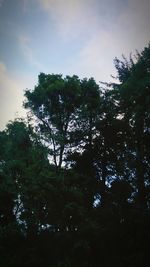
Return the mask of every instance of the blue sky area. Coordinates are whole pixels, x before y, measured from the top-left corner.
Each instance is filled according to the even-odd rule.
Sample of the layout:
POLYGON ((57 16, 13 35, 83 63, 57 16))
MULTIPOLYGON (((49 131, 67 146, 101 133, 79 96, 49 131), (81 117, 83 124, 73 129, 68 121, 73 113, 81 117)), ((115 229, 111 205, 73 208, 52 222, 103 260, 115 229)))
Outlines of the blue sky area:
POLYGON ((0 0, 0 111, 1 115, 0 120, 0 129, 3 130, 7 122, 18 116, 23 116, 25 112, 22 107, 24 89, 29 88, 33 88, 37 81, 38 74, 41 72, 50 73, 61 73, 64 75, 70 75, 77 74, 80 78, 87 77, 94 77, 98 83, 100 81, 105 81, 109 82, 111 79, 110 75, 115 73, 115 69, 113 64, 113 60, 116 56, 120 58, 123 53, 127 58, 132 51, 133 55, 136 49, 140 51, 147 45, 150 40, 150 18, 149 14, 150 8, 150 0, 47 0, 0 0))

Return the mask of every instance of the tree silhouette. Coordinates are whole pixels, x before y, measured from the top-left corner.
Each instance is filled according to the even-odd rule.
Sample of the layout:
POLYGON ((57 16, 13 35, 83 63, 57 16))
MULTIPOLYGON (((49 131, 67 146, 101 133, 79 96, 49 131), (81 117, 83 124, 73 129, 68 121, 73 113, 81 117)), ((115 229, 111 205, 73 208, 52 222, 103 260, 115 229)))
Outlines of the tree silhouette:
POLYGON ((30 110, 31 117, 26 121, 19 119, 9 123, 4 131, 0 132, 0 266, 15 267, 36 266, 95 267, 99 266, 106 267, 110 266, 149 267, 149 252, 150 196, 149 164, 150 141, 149 130, 150 118, 150 45, 148 45, 141 54, 137 53, 136 58, 115 59, 115 64, 118 75, 118 81, 107 85, 104 91, 93 78, 80 80, 76 75, 63 77, 59 74, 40 74, 37 86, 32 90, 26 90, 24 106, 30 110))

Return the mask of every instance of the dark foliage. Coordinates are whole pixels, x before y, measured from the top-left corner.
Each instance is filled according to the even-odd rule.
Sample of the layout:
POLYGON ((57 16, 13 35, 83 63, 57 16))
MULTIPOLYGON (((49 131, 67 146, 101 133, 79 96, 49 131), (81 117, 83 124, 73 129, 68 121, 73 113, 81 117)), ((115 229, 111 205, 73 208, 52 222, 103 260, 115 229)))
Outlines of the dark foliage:
POLYGON ((18 119, 8 124, 6 130, 0 133, 0 266, 7 267, 107 267, 113 266, 124 267, 149 267, 150 217, 150 164, 149 160, 150 140, 150 45, 136 56, 136 61, 123 58, 123 60, 115 59, 115 64, 118 74, 119 83, 110 84, 108 88, 104 90, 98 86, 93 78, 80 80, 77 76, 48 75, 40 73, 38 85, 32 90, 27 90, 25 94, 26 98, 24 106, 31 111, 31 116, 27 122, 18 119))

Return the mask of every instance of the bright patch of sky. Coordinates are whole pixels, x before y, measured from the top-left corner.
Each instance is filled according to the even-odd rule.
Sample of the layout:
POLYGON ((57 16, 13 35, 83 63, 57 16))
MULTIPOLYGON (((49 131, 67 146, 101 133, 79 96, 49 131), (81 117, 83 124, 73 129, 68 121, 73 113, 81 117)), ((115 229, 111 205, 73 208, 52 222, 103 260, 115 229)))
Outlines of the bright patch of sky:
POLYGON ((23 93, 25 88, 33 88, 37 81, 38 74, 41 72, 50 73, 61 73, 64 75, 70 75, 77 74, 80 78, 93 76, 97 82, 101 81, 105 81, 109 82, 111 79, 110 75, 115 73, 115 69, 113 64, 113 60, 116 56, 120 58, 123 53, 127 58, 132 51, 134 53, 136 48, 140 51, 147 45, 150 40, 150 20, 149 16, 150 4, 150 0, 52 0, 0 0, 0 36, 1 40, 0 45, 0 110, 1 114, 0 125, 0 129, 4 129, 7 122, 17 116, 21 116, 26 113, 22 110, 23 93))

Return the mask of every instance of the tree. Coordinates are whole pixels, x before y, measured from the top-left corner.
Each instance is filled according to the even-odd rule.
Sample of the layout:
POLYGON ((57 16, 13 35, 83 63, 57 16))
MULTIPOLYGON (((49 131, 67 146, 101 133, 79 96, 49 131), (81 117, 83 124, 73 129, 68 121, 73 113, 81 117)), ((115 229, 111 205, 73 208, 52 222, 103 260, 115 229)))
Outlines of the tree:
MULTIPOLYGON (((148 157, 149 151, 149 146, 147 142, 149 138, 149 133, 150 111, 149 106, 150 102, 150 70, 150 45, 144 49, 142 53, 137 55, 137 61, 134 63, 132 59, 128 62, 125 58, 123 62, 117 59, 116 58, 115 63, 118 73, 120 84, 115 84, 114 88, 116 95, 120 102, 120 115, 128 126, 129 130, 128 140, 127 142, 128 150, 134 159, 134 166, 136 183, 138 192, 137 195, 138 205, 145 208, 148 204, 147 199, 146 189, 149 183, 149 177, 148 173, 149 163, 148 157)), ((133 168, 132 170, 132 176, 133 174, 133 168)))
POLYGON ((33 90, 25 90, 26 99, 24 106, 29 109, 33 116, 27 123, 23 119, 18 119, 8 124, 5 130, 0 133, 0 257, 0 265, 9 267, 16 266, 51 266, 55 267, 62 266, 82 267, 111 266, 147 266, 149 242, 150 205, 149 157, 150 148, 149 131, 150 114, 149 110, 150 94, 150 45, 141 54, 137 54, 136 61, 131 58, 127 60, 124 56, 122 61, 116 58, 115 63, 118 73, 119 83, 110 84, 105 90, 98 85, 93 78, 80 80, 77 76, 66 76, 40 73, 38 84, 33 90))
POLYGON ((68 144, 69 138, 69 132, 74 126, 75 122, 76 114, 79 104, 80 86, 80 82, 77 76, 62 78, 62 75, 47 75, 42 72, 39 76, 38 84, 33 91, 27 90, 25 94, 27 100, 24 105, 27 108, 31 110, 38 120, 38 130, 45 143, 49 143, 48 144, 50 148, 50 153, 53 157, 53 161, 56 167, 61 168, 64 155, 66 149, 68 144))

